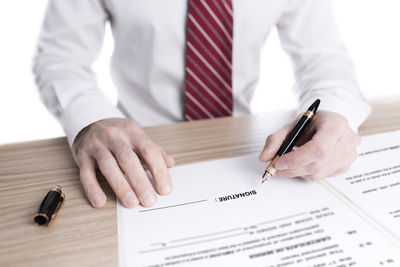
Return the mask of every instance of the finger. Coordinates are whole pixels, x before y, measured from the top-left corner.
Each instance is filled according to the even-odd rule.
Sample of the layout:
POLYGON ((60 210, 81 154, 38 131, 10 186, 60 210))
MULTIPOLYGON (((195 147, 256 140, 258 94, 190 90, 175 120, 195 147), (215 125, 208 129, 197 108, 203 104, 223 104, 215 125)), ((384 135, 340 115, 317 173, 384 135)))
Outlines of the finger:
POLYGON ((312 174, 312 172, 310 169, 309 165, 311 166, 315 164, 316 163, 313 163, 306 166, 302 167, 298 169, 294 169, 278 170, 276 171, 275 176, 282 178, 286 178, 303 177, 308 176, 312 174))
POLYGON ((154 179, 155 185, 158 192, 163 195, 169 194, 172 190, 172 184, 171 180, 166 163, 164 160, 162 153, 156 145, 152 141, 148 141, 138 148, 138 151, 143 159, 144 159, 154 179))
POLYGON ((268 136, 263 149, 259 157, 259 160, 264 162, 272 160, 272 159, 276 154, 292 127, 294 122, 288 124, 276 132, 268 136))
POLYGON ((140 201, 144 207, 149 207, 155 204, 156 198, 156 194, 145 172, 137 155, 133 151, 130 145, 122 141, 115 141, 110 147, 117 160, 119 165, 125 174, 128 182, 135 192, 140 201))
POLYGON ((80 180, 83 188, 86 195, 93 207, 99 208, 104 206, 106 203, 106 197, 98 182, 96 175, 95 166, 95 162, 92 158, 85 154, 86 155, 80 155, 78 160, 79 164, 80 172, 80 180))
POLYGON ((335 175, 344 171, 344 170, 348 170, 349 166, 357 159, 357 153, 354 149, 352 152, 345 155, 338 161, 330 162, 318 162, 310 164, 299 169, 290 169, 281 171, 277 171, 276 175, 280 177, 301 177, 312 180, 318 181, 327 177, 335 175))
POLYGON ((118 165, 116 160, 110 151, 106 148, 97 150, 95 157, 100 170, 119 199, 124 205, 125 207, 130 208, 136 207, 138 204, 137 198, 131 187, 128 183, 123 173, 118 165))
POLYGON ((133 153, 131 168, 129 172, 128 178, 130 183, 131 184, 140 200, 141 204, 145 207, 149 207, 153 206, 156 202, 157 196, 152 184, 149 179, 142 166, 141 162, 136 154, 137 153, 133 153))
POLYGON ((175 164, 175 159, 167 154, 161 146, 156 144, 158 148, 161 152, 165 163, 166 163, 167 167, 170 168, 174 166, 175 164))
POLYGON ((166 154, 165 152, 161 151, 163 158, 168 168, 170 168, 174 166, 175 166, 175 159, 172 157, 166 154))
POLYGON ((136 153, 133 153, 131 166, 131 170, 127 172, 130 174, 128 175, 129 183, 131 184, 140 200, 141 204, 145 207, 149 207, 153 206, 156 202, 157 196, 155 191, 147 175, 144 170, 140 161, 136 153))
POLYGON ((297 149, 290 152, 277 159, 275 163, 275 167, 279 170, 293 169, 297 169, 317 161, 325 160, 334 147, 341 136, 340 132, 337 128, 330 126, 326 126, 324 127, 320 127, 310 141, 301 146, 297 149))

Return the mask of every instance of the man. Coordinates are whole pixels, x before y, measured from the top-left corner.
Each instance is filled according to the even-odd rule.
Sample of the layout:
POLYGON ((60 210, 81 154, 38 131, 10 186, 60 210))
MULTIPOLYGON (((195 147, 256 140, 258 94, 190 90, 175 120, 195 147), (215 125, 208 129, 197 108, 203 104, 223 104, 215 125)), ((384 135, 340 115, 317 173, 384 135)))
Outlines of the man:
MULTIPOLYGON (((312 131, 302 141, 298 149, 280 158, 276 163, 277 175, 283 177, 299 176, 314 180, 344 172, 357 157, 356 147, 361 140, 355 132, 370 111, 359 92, 352 64, 340 40, 332 15, 331 0, 177 0, 173 1, 155 0, 142 1, 138 0, 50 0, 35 61, 34 71, 43 101, 64 127, 80 172, 81 183, 88 198, 94 207, 102 207, 106 202, 106 198, 96 179, 95 168, 99 168, 118 197, 127 208, 141 204, 147 208, 156 202, 156 192, 162 195, 171 193, 172 187, 168 169, 175 162, 140 127, 178 121, 218 117, 250 113, 249 104, 257 82, 260 51, 271 29, 276 26, 284 49, 292 57, 297 81, 294 90, 299 96, 299 113, 318 97, 322 103, 312 131), (115 45, 111 63, 112 77, 119 94, 118 107, 114 107, 98 87, 90 67, 101 48, 106 20, 111 23, 115 45), (146 162, 155 180, 155 189, 150 183, 140 163, 139 156, 146 162)), ((293 123, 268 137, 259 159, 266 162, 273 157, 293 123)))

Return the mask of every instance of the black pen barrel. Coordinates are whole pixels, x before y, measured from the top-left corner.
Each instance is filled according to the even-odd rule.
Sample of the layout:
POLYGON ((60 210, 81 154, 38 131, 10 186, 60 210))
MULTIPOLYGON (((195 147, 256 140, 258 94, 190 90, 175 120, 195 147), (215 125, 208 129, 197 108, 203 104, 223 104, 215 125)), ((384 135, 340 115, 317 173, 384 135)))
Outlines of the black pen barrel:
POLYGON ((303 115, 292 130, 288 135, 281 146, 277 153, 280 157, 281 156, 291 151, 295 145, 298 140, 303 134, 311 120, 312 119, 307 116, 303 115))
POLYGON ((281 156, 291 151, 295 145, 298 140, 303 134, 311 120, 311 119, 317 111, 320 104, 320 99, 316 99, 308 109, 303 115, 285 139, 283 143, 277 153, 277 155, 281 156))

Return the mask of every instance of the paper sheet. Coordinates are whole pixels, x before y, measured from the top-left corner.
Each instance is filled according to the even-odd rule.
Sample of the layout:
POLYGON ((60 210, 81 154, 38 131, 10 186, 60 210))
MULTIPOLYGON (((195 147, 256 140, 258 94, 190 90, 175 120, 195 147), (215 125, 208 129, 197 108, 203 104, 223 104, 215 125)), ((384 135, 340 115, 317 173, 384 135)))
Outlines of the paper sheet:
POLYGON ((400 131, 393 132, 363 137, 363 141, 359 148, 359 158, 353 165, 350 171, 343 175, 329 178, 325 180, 357 205, 365 212, 372 217, 390 232, 400 239, 400 131))
POLYGON ((261 177, 266 165, 259 162, 256 155, 205 162, 172 168, 171 173, 174 184, 174 192, 169 196, 159 198, 156 206, 151 208, 126 209, 118 205, 120 265, 127 266, 264 266, 271 267, 290 266, 400 266, 400 251, 320 184, 299 179, 272 179, 261 187, 261 177))

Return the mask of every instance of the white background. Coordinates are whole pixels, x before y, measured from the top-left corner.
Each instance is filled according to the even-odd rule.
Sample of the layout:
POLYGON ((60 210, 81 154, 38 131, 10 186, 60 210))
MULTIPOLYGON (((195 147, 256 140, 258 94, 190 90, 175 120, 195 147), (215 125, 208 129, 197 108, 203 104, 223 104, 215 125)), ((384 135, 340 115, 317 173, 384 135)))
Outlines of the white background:
MULTIPOLYGON (((49 114, 40 101, 31 71, 32 60, 47 0, 13 0, 0 2, 0 136, 0 144, 61 136, 65 134, 54 118, 49 114)), ((400 95, 400 0, 335 0, 335 8, 337 20, 345 43, 355 63, 357 70, 362 91, 367 99, 381 98, 400 95)), ((280 47, 276 32, 273 32, 268 40, 262 55, 261 77, 253 106, 255 112, 266 111, 281 108, 283 102, 286 109, 295 108, 296 100, 291 92, 293 81, 291 65, 288 59, 280 47), (268 101, 268 106, 265 105, 269 90, 274 90, 274 101, 268 101)), ((108 29, 105 40, 104 51, 94 67, 98 74, 98 81, 107 94, 115 101, 116 94, 109 76, 108 62, 113 46, 110 32, 108 29)))

